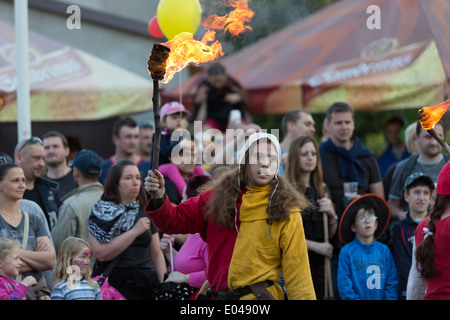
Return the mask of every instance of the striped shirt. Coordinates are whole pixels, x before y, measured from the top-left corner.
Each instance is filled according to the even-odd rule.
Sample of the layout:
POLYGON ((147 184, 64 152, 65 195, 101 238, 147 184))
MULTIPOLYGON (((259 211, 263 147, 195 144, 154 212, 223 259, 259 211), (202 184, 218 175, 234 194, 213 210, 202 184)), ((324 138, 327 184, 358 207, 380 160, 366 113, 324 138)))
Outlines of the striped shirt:
POLYGON ((73 286, 72 290, 69 290, 67 280, 57 283, 52 290, 51 295, 51 300, 102 300, 101 292, 99 286, 94 290, 84 278, 80 281, 76 281, 73 286))

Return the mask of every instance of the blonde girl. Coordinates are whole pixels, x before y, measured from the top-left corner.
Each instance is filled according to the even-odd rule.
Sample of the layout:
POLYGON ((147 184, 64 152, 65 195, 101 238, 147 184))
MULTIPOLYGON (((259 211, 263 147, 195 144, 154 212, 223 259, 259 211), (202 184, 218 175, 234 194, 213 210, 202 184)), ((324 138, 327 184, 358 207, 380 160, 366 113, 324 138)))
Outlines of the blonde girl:
POLYGON ((99 286, 91 277, 92 270, 91 261, 91 249, 90 244, 81 238, 69 237, 61 244, 58 253, 58 259, 55 269, 53 285, 51 296, 51 300, 102 300, 102 297, 99 286))

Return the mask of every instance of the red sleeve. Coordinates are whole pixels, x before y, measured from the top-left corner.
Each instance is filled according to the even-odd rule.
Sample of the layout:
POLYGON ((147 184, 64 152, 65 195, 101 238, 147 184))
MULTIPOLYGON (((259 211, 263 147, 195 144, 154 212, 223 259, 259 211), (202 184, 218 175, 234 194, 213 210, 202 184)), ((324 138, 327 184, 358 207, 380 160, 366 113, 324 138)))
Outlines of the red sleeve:
POLYGON ((199 232, 202 236, 204 238, 206 230, 206 222, 205 218, 206 208, 206 203, 209 193, 202 193, 200 196, 191 198, 175 206, 171 204, 167 196, 162 206, 158 210, 154 210, 152 199, 148 202, 145 211, 149 217, 157 227, 161 231, 168 234, 182 234, 195 233, 199 232))
MULTIPOLYGON (((164 203, 158 210, 154 210, 152 200, 146 205, 145 211, 149 217, 162 232, 170 234, 183 233, 194 233, 199 232, 203 240, 207 243, 208 251, 208 264, 206 272, 207 278, 211 287, 215 290, 224 290, 228 288, 228 271, 237 235, 236 228, 225 229, 218 225, 214 219, 205 219, 206 205, 212 194, 212 190, 202 192, 198 197, 191 198, 174 207, 167 198, 164 203)), ((236 203, 239 213, 242 197, 236 203)), ((240 226, 239 219, 237 219, 236 227, 240 226)))

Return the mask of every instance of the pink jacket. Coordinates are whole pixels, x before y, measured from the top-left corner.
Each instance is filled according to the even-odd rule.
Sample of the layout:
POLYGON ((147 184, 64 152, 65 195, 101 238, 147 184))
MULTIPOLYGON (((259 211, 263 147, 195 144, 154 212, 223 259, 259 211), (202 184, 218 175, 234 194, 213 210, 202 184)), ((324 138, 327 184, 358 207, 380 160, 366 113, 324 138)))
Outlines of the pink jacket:
POLYGON ((0 274, 0 300, 26 300, 25 296, 28 290, 28 287, 17 281, 13 279, 0 274))
POLYGON ((174 271, 178 271, 185 274, 190 274, 189 285, 196 288, 200 288, 202 286, 206 279, 205 271, 208 263, 207 248, 207 244, 203 241, 198 233, 189 235, 187 239, 177 254, 174 259, 174 271))
MULTIPOLYGON (((178 168, 175 164, 171 163, 167 163, 169 164, 164 164, 159 166, 158 169, 163 176, 170 179, 176 186, 178 190, 179 196, 182 197, 183 190, 186 184, 186 182, 181 175, 178 168)), ((190 177, 198 175, 204 175, 205 173, 202 167, 200 166, 196 166, 193 173, 188 176, 190 177)))

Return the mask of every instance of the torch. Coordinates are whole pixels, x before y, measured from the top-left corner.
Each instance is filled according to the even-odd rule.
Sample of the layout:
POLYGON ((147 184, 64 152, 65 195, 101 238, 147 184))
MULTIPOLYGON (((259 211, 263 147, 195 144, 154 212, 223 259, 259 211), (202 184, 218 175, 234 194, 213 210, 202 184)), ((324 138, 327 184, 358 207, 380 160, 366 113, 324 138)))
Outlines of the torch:
POLYGON ((422 126, 443 148, 447 153, 450 157, 450 147, 442 138, 438 136, 433 128, 435 124, 439 122, 439 121, 447 110, 450 105, 450 98, 436 105, 422 108, 418 110, 418 117, 419 121, 422 126))
POLYGON ((166 69, 166 61, 169 56, 170 50, 169 48, 160 44, 156 43, 154 45, 147 63, 148 70, 153 80, 153 98, 152 96, 154 118, 155 130, 152 157, 152 172, 159 167, 160 142, 161 138, 162 127, 160 119, 159 96, 159 81, 163 80, 165 75, 166 69))

